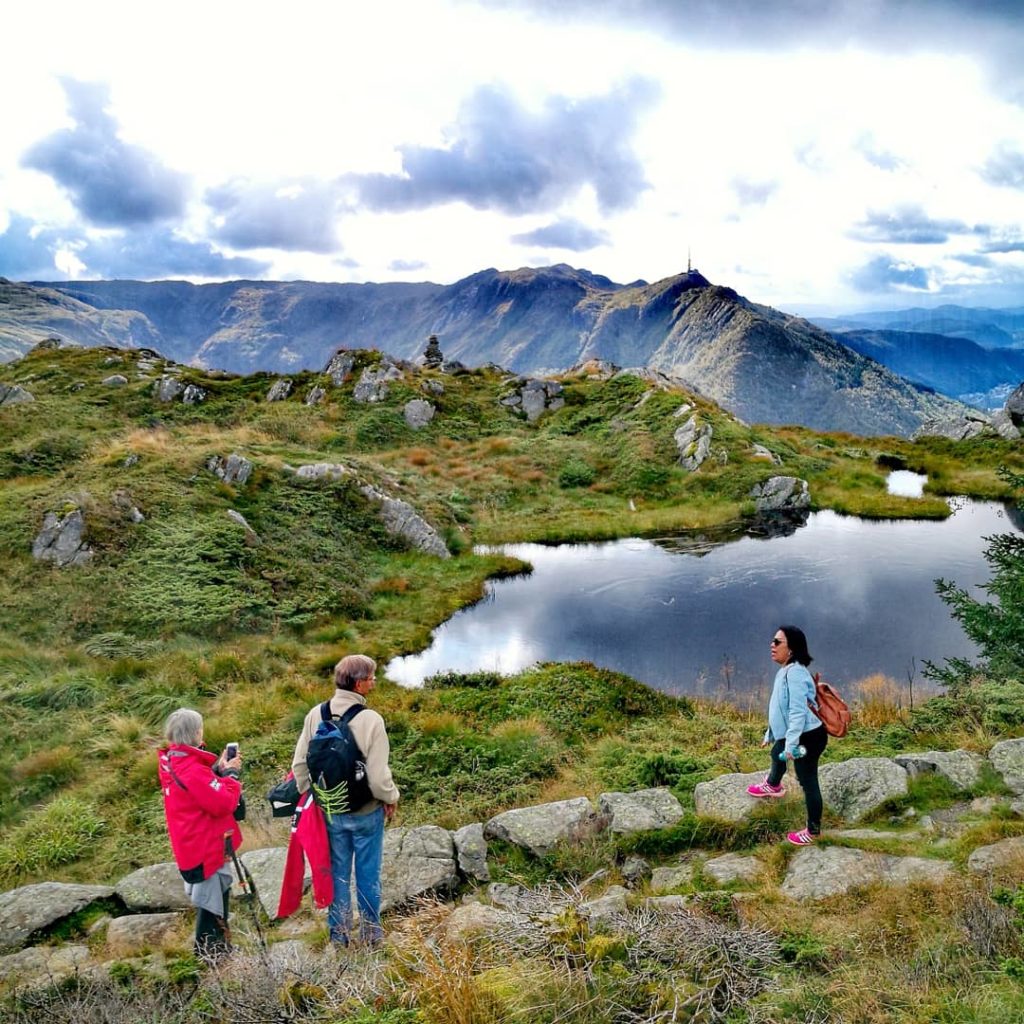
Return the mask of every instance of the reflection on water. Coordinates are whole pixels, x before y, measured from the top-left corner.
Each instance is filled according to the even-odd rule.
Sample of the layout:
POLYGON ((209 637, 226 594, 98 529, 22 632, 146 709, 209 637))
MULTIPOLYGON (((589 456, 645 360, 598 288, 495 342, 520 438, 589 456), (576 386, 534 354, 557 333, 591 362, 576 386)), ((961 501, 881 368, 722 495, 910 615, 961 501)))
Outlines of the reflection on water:
POLYGON ((890 473, 887 478, 887 485, 888 493, 892 495, 913 498, 919 498, 923 497, 925 485, 927 481, 927 475, 904 470, 898 470, 890 473))
POLYGON ((393 660, 386 669, 389 678, 413 686, 436 672, 494 670, 509 674, 536 662, 585 660, 624 672, 664 691, 684 693, 717 692, 751 693, 767 685, 774 673, 768 642, 778 624, 793 623, 805 629, 816 665, 826 677, 843 683, 881 672, 903 682, 927 660, 974 656, 975 650, 935 593, 934 578, 946 577, 971 590, 990 578, 982 555, 985 535, 1019 529, 1000 504, 956 500, 954 514, 945 521, 867 521, 826 511, 811 514, 805 525, 786 536, 717 538, 692 534, 658 541, 630 539, 598 544, 508 545, 500 549, 533 564, 532 574, 488 583, 488 599, 460 612, 436 630, 430 647, 421 654, 393 660))

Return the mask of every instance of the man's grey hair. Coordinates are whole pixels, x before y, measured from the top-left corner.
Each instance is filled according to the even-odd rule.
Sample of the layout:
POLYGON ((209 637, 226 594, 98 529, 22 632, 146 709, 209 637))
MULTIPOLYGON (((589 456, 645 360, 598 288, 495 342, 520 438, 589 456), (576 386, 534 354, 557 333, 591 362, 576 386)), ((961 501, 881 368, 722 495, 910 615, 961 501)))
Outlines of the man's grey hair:
POLYGON ((168 743, 174 745, 181 745, 198 746, 203 730, 203 719, 199 712, 188 708, 180 708, 171 713, 168 717, 165 726, 164 734, 168 743))
POLYGON ((352 690, 358 681, 366 679, 375 674, 376 662, 370 657, 358 654, 345 656, 335 665, 334 676, 336 688, 343 690, 352 690))

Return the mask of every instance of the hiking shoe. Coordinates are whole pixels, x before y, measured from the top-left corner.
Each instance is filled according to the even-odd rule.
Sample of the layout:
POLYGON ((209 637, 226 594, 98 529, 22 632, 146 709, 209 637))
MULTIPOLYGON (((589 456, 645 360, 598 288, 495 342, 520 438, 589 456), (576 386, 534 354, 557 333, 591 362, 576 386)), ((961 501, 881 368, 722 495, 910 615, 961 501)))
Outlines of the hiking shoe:
POLYGON ((781 784, 777 786, 771 785, 766 779, 761 783, 757 784, 753 784, 747 787, 747 794, 755 797, 782 797, 786 794, 784 788, 781 784))
POLYGON ((814 841, 815 837, 806 829, 795 832, 791 832, 787 834, 787 839, 789 843, 798 846, 804 846, 811 845, 814 841))

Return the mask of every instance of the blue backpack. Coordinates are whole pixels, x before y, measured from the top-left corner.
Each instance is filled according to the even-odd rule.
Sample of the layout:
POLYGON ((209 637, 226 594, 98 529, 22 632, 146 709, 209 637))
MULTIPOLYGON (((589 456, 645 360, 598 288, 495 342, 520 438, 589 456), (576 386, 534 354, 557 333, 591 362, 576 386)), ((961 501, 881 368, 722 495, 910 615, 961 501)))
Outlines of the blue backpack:
POLYGON ((365 709, 362 705, 353 705, 340 718, 332 717, 329 700, 320 705, 321 721, 308 747, 306 762, 310 774, 313 796, 329 821, 336 814, 354 813, 373 798, 366 775, 365 758, 356 741, 349 724, 354 717, 365 709))

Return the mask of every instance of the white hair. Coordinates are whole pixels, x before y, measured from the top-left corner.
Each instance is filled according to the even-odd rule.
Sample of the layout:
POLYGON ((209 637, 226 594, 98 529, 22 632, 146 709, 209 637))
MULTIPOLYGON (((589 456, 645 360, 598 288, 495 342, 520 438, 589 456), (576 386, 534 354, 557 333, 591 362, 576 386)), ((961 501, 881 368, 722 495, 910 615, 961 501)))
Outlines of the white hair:
POLYGON ((166 721, 164 733, 168 744, 198 746, 203 730, 203 718, 197 711, 187 708, 180 708, 171 713, 166 721))

